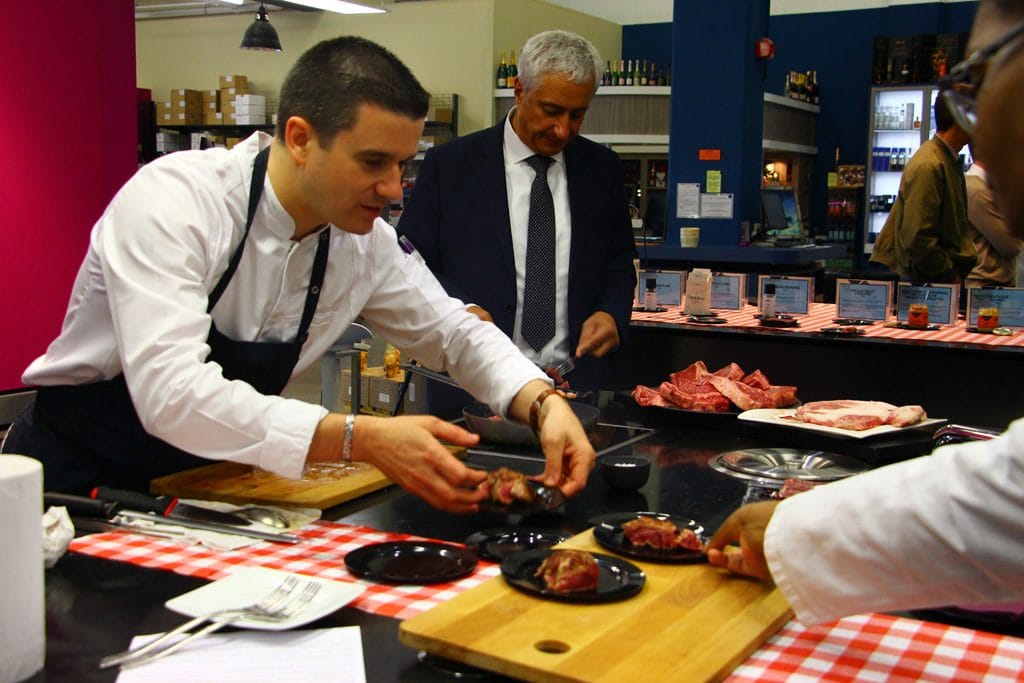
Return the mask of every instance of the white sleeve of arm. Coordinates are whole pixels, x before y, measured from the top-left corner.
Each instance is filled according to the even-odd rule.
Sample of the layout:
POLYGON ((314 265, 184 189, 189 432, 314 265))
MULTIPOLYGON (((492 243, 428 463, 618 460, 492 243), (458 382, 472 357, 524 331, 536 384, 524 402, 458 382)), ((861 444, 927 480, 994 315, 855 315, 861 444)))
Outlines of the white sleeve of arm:
POLYGON ((990 441, 951 445, 938 449, 931 455, 885 467, 802 493, 778 505, 765 534, 765 552, 773 578, 803 624, 823 623, 847 615, 868 612, 1024 600, 1024 420, 1018 420, 1001 436, 990 441))

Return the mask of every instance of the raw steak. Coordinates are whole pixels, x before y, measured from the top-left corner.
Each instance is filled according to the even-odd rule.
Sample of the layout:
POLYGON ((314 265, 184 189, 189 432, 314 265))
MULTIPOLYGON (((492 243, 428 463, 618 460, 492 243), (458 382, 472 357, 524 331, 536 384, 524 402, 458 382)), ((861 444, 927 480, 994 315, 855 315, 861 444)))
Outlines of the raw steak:
POLYGON ((663 382, 659 388, 660 395, 672 404, 685 409, 706 412, 725 412, 729 410, 730 403, 728 399, 710 386, 695 385, 693 389, 689 391, 683 389, 671 382, 663 382))
POLYGON ((547 589, 559 593, 564 593, 596 590, 599 578, 599 567, 596 559, 588 552, 580 550, 553 550, 549 556, 539 566, 534 575, 542 579, 547 589))
POLYGON ((639 406, 675 406, 689 410, 708 412, 728 412, 735 406, 743 410, 772 407, 777 409, 797 404, 796 387, 772 385, 766 375, 758 369, 746 375, 738 363, 731 363, 711 373, 703 361, 698 360, 682 370, 669 374, 669 381, 663 383, 656 389, 640 385, 631 394, 639 406))
POLYGON ((766 390, 771 386, 767 377, 759 369, 754 371, 742 378, 741 382, 747 385, 766 390))
POLYGON ((642 546, 646 545, 653 548, 666 550, 679 548, 693 550, 698 550, 702 546, 699 537, 690 529, 681 529, 668 520, 645 516, 641 516, 621 524, 621 528, 631 545, 642 546))
POLYGON ((808 403, 798 408, 794 417, 798 421, 856 431, 861 431, 888 424, 899 427, 908 426, 924 419, 926 415, 921 406, 908 406, 898 407, 888 403, 876 401, 846 400, 833 400, 808 403))
POLYGON ((731 380, 738 381, 744 377, 745 373, 739 365, 735 363, 730 363, 711 374, 721 377, 725 377, 731 380))
POLYGON ((638 405, 646 407, 651 406, 669 407, 673 404, 662 397, 658 390, 642 385, 638 385, 631 394, 638 405))

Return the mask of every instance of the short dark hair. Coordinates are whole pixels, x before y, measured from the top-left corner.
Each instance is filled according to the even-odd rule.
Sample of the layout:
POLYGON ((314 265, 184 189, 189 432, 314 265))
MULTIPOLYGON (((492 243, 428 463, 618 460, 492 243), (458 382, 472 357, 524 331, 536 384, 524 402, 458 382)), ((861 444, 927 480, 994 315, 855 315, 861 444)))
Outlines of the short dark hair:
POLYGON ((353 127, 357 121, 357 112, 360 105, 368 103, 414 119, 426 117, 429 104, 429 95, 408 68, 392 53, 378 44, 359 37, 345 36, 320 42, 301 55, 285 77, 279 96, 276 136, 283 140, 288 117, 298 116, 307 120, 317 132, 322 146, 329 145, 338 132, 353 127))
POLYGON ((934 113, 936 128, 938 132, 944 132, 952 128, 956 123, 945 97, 940 96, 936 97, 933 109, 934 113))

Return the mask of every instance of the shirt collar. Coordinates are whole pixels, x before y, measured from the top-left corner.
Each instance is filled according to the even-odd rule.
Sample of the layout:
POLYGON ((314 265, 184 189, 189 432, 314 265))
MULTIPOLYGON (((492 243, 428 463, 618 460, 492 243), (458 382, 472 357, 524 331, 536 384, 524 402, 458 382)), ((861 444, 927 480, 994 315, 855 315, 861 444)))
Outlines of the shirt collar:
MULTIPOLYGON (((518 163, 523 162, 530 157, 537 154, 523 142, 515 131, 512 125, 512 119, 516 109, 514 106, 506 117, 504 129, 504 150, 506 160, 511 163, 518 163)), ((556 163, 564 165, 564 150, 550 158, 556 163)))

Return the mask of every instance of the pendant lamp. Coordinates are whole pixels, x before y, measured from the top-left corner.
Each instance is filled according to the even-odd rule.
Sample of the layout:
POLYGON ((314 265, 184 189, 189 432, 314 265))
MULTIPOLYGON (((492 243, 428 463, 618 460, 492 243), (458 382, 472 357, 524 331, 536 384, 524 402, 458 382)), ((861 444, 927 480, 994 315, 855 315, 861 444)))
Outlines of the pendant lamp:
POLYGON ((277 32, 270 24, 263 1, 261 2, 257 12, 256 19, 247 29, 242 40, 240 47, 244 49, 281 52, 282 48, 277 32))

